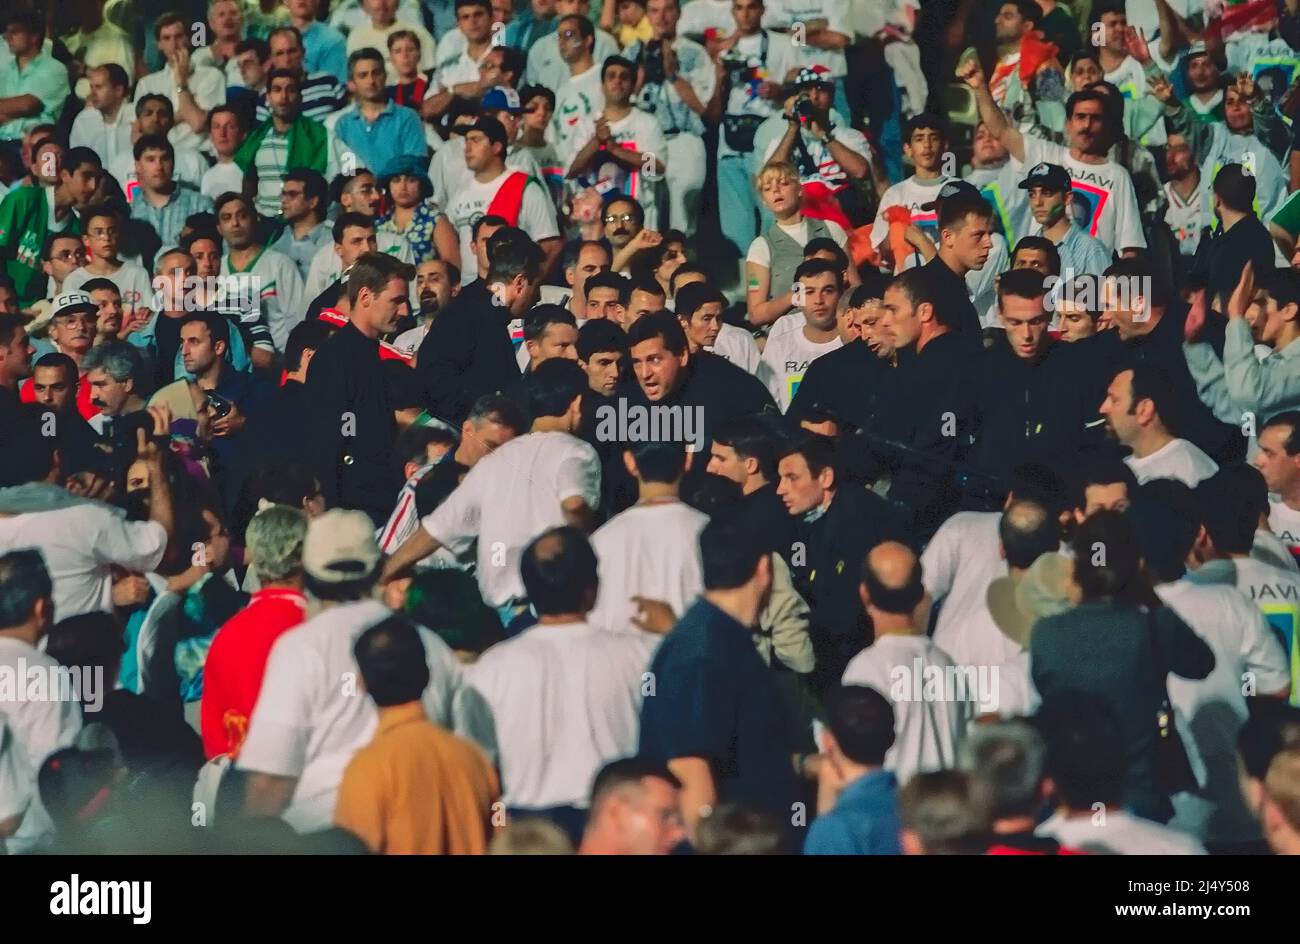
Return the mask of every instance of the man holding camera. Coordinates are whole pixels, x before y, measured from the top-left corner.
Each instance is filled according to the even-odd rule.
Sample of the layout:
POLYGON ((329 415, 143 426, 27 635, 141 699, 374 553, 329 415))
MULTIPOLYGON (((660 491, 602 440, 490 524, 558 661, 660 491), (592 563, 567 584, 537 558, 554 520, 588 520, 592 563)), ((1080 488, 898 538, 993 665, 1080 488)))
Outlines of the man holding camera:
POLYGON ((800 70, 795 81, 796 92, 786 100, 782 115, 787 125, 778 140, 773 140, 774 119, 768 119, 756 136, 756 153, 760 158, 757 169, 770 162, 789 162, 799 168, 804 194, 803 214, 808 217, 833 220, 846 229, 863 220, 866 207, 851 181, 867 179, 872 170, 869 145, 864 135, 849 126, 846 119, 831 106, 835 88, 835 81, 825 67, 816 65, 800 70))
POLYGON ((789 37, 760 27, 765 10, 764 0, 732 0, 731 12, 737 28, 718 46, 718 83, 709 105, 708 118, 721 120, 717 159, 719 205, 723 234, 742 258, 760 229, 755 220, 755 212, 761 215, 764 231, 771 223, 770 214, 757 198, 750 161, 755 145, 755 133, 764 120, 779 113, 777 104, 784 95, 784 79, 797 62, 789 37))
POLYGON ((638 106, 656 117, 667 143, 665 163, 673 167, 673 175, 665 181, 668 195, 668 226, 681 230, 689 237, 695 232, 706 171, 703 116, 714 91, 717 79, 713 64, 703 46, 676 33, 680 12, 678 0, 649 0, 647 11, 654 37, 647 43, 635 43, 626 50, 627 57, 639 63, 638 106))

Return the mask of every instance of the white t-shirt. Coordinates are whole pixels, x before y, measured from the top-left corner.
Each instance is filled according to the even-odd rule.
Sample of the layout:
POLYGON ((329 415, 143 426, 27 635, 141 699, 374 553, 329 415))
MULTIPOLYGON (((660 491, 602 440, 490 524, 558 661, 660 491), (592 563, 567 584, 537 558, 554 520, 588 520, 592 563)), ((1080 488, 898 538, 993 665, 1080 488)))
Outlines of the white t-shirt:
MULTIPOLYGON (((1134 103, 1149 95, 1146 75, 1140 63, 1130 55, 1125 57, 1116 69, 1104 74, 1104 80, 1113 84, 1118 88, 1125 102, 1126 109, 1131 108, 1134 103)), ((1142 135, 1139 143, 1149 147, 1166 145, 1167 139, 1163 120, 1157 120, 1147 132, 1142 135)))
MULTIPOLYGON (((567 77, 556 91, 556 104, 550 128, 550 141, 556 149, 557 156, 568 154, 571 161, 573 147, 569 139, 578 133, 578 127, 583 119, 592 119, 603 110, 605 106, 600 63, 595 63, 589 70, 567 77)), ((577 146, 585 142, 585 137, 577 146)))
POLYGON ((1064 846, 1081 851, 1128 855, 1205 855, 1205 849, 1192 837, 1175 829, 1131 815, 1121 809, 1106 809, 1102 820, 1097 818, 1102 814, 1094 813, 1067 818, 1059 814, 1055 814, 1035 830, 1036 835, 1054 839, 1064 846))
POLYGON ((1136 195, 1131 176, 1121 165, 1109 160, 1100 164, 1089 164, 1074 159, 1066 147, 1032 136, 1025 136, 1024 141, 1024 165, 1031 166, 1044 161, 1063 166, 1072 176, 1074 194, 1088 205, 1085 221, 1082 205, 1078 210, 1080 224, 1088 233, 1101 241, 1109 253, 1126 248, 1146 248, 1136 195))
MULTIPOLYGON (((527 52, 527 62, 523 84, 543 86, 558 91, 570 74, 568 64, 560 57, 557 32, 553 31, 538 39, 527 52)), ((594 38, 593 60, 598 68, 611 56, 620 53, 618 42, 608 32, 596 27, 594 38)))
POLYGON ((1025 176, 1024 166, 1010 156, 1005 162, 996 167, 971 169, 963 178, 977 188, 993 208, 995 215, 995 225, 1013 247, 1020 237, 1029 233, 1034 221, 1028 205, 1027 192, 1018 186, 1025 176))
MULTIPOLYGON (((360 689, 360 674, 353 656, 354 643, 364 631, 394 614, 377 600, 335 605, 278 637, 270 653, 262 686, 237 763, 241 770, 297 778, 295 793, 282 818, 301 834, 331 827, 338 792, 343 773, 356 751, 370 742, 379 719, 373 701, 360 689)), ((453 653, 439 637, 421 626, 420 633, 431 677, 422 699, 429 720, 467 736, 462 716, 461 669, 453 653)), ((480 745, 492 744, 481 728, 476 733, 480 745)))
POLYGON ((1239 558, 1232 559, 1235 570, 1237 588, 1247 595, 1264 616, 1286 649, 1292 669, 1292 687, 1291 704, 1300 703, 1300 661, 1295 652, 1300 632, 1300 575, 1251 558, 1239 558))
POLYGON ((1250 554, 1252 558, 1295 573, 1300 573, 1300 564, 1285 543, 1275 534, 1267 528, 1260 528, 1256 530, 1250 554))
POLYGON ((1280 500, 1276 500, 1270 497, 1270 504, 1269 525, 1272 531, 1294 556, 1300 556, 1300 510, 1293 509, 1280 500))
POLYGON ((957 752, 975 707, 970 701, 955 698, 955 688, 948 689, 926 692, 926 667, 936 667, 941 675, 952 676, 953 660, 924 635, 905 636, 890 634, 878 638, 849 662, 843 675, 842 684, 867 686, 874 689, 891 702, 895 717, 895 742, 886 756, 884 767, 894 772, 900 784, 904 784, 916 773, 950 768, 955 765, 957 752))
MULTIPOLYGON (((746 262, 752 262, 770 269, 771 263, 771 247, 765 235, 761 234, 751 242, 746 255, 746 262)), ((805 246, 811 238, 807 218, 799 215, 793 224, 776 223, 782 231, 801 246, 805 246)), ((823 220, 832 238, 841 248, 847 243, 847 234, 839 224, 830 220, 823 220)), ((773 291, 775 295, 786 290, 782 288, 780 292, 773 291)))
POLYGON ((961 634, 955 623, 984 607, 988 586, 995 578, 1008 575, 1007 566, 1001 554, 999 532, 1001 512, 958 512, 944 522, 927 545, 921 557, 923 583, 936 605, 942 602, 934 634, 936 640, 961 634))
POLYGON ((828 342, 813 342, 806 337, 804 330, 789 331, 777 337, 770 336, 762 353, 756 377, 767 386, 778 406, 783 413, 789 408, 808 367, 814 360, 843 346, 843 342, 838 333, 828 342))
POLYGON ((1167 684, 1176 722, 1192 768, 1202 789, 1173 796, 1175 815, 1172 825, 1206 842, 1247 842, 1259 838, 1259 825, 1244 804, 1237 781, 1236 736, 1249 715, 1242 680, 1252 676, 1256 694, 1264 695, 1289 688, 1290 678, 1285 650, 1257 608, 1236 588, 1224 585, 1199 585, 1182 580, 1157 586, 1157 594, 1215 653, 1215 667, 1205 680, 1190 680, 1170 673, 1167 684))
MULTIPOLYGON (((0 699, 0 729, 6 740, 0 752, 9 758, 8 765, 17 782, 18 796, 3 797, 0 806, 16 805, 25 800, 26 811, 15 835, 4 840, 3 846, 11 855, 42 850, 53 838, 54 827, 39 798, 37 779, 41 765, 52 753, 73 744, 82 727, 82 711, 78 701, 53 698, 25 698, 16 690, 12 699, 0 699)), ((0 668, 25 694, 29 671, 36 669, 46 680, 52 680, 58 662, 22 640, 0 637, 0 668)))
MULTIPOLYGON (((174 160, 173 179, 192 188, 200 188, 204 177, 210 167, 193 145, 174 146, 174 160)), ((128 150, 105 162, 104 167, 118 182, 128 200, 133 199, 133 185, 138 186, 133 151, 128 150)), ((242 192, 242 175, 240 185, 235 188, 235 192, 242 192)))
POLYGON ((710 350, 728 361, 752 374, 757 374, 761 357, 759 350, 752 334, 742 328, 728 324, 723 324, 714 345, 710 350))
POLYGON ((64 282, 63 292, 79 291, 86 282, 98 278, 106 278, 118 287, 125 314, 139 308, 148 308, 153 298, 154 292, 149 275, 143 267, 136 263, 124 260, 118 270, 111 275, 99 276, 92 273, 84 266, 72 271, 64 282))
MULTIPOLYGON (((938 245, 939 239, 937 209, 921 209, 925 205, 934 201, 943 185, 953 178, 943 175, 933 180, 922 180, 913 175, 888 188, 882 196, 872 228, 871 237, 872 245, 878 249, 887 241, 889 225, 884 216, 886 210, 894 206, 904 206, 910 211, 912 221, 938 245)), ((919 252, 914 251, 904 267, 909 268, 924 264, 924 259, 919 252)))
POLYGON ((679 501, 634 506, 614 516, 591 536, 599 563, 599 591, 596 607, 587 615, 591 626, 614 631, 636 630, 631 621, 636 609, 630 598, 637 595, 667 603, 679 617, 703 591, 702 565, 697 537, 708 521, 708 516, 679 501))
MULTIPOLYGON (((796 55, 789 36, 769 31, 761 31, 753 35, 739 38, 726 55, 724 61, 742 61, 750 67, 749 82, 732 82, 724 104, 725 115, 734 116, 756 116, 766 119, 778 113, 779 103, 759 96, 758 87, 763 80, 783 85, 787 71, 796 67, 796 55), (763 55, 764 37, 767 45, 766 56, 763 55)), ((728 144, 725 133, 719 131, 718 148, 719 157, 737 153, 728 144)), ((724 37, 734 31, 734 22, 728 7, 726 27, 719 32, 724 37)), ((687 13, 685 9, 677 30, 686 33, 695 32, 682 26, 687 13)), ((685 8, 701 5, 701 0, 694 0, 685 8)))
MULTIPOLYGON (((472 178, 462 183, 459 191, 450 196, 446 211, 448 218, 460 235, 461 260, 473 260, 475 256, 472 243, 473 225, 476 220, 486 214, 490 205, 505 182, 515 171, 507 168, 495 179, 484 184, 472 178)), ((524 186, 517 224, 535 243, 559 236, 554 205, 543 182, 530 178, 524 186)), ((473 274, 473 265, 465 265, 465 274, 473 274)))
POLYGON ((985 598, 980 598, 977 607, 963 614, 952 612, 951 602, 943 608, 950 618, 945 621, 942 634, 937 628, 933 638, 936 644, 959 665, 1000 665, 1013 659, 1023 650, 999 629, 990 612, 985 598))
MULTIPOLYGON (((226 78, 224 72, 214 67, 191 63, 190 73, 186 83, 192 98, 200 109, 208 111, 226 102, 226 78)), ((171 102, 174 114, 178 104, 177 81, 170 65, 165 65, 161 70, 142 77, 136 86, 131 108, 133 114, 135 105, 145 94, 160 94, 171 102)), ((167 136, 177 149, 183 146, 196 147, 207 140, 207 135, 195 132, 187 122, 177 120, 167 136)))
POLYGON ((607 762, 636 753, 644 676, 660 638, 646 633, 611 633, 581 623, 537 625, 488 649, 466 672, 467 683, 488 704, 495 726, 496 739, 500 747, 503 800, 511 808, 540 809, 558 806, 587 807, 594 777, 607 762))
POLYGON ((228 276, 240 274, 257 280, 255 286, 258 293, 260 312, 271 333, 277 351, 283 352, 292 329, 303 320, 309 300, 305 299, 303 282, 296 263, 289 256, 265 246, 249 268, 238 274, 231 265, 229 252, 222 257, 221 274, 228 276))
MULTIPOLYGON (((313 256, 309 267, 302 294, 304 311, 323 291, 340 278, 342 271, 342 263, 332 238, 322 245, 313 256)), ((413 264, 413 256, 409 245, 403 237, 387 231, 380 231, 375 234, 378 252, 390 254, 409 264, 413 264)))
MULTIPOLYGON (((613 193, 622 193, 630 196, 642 205, 648 219, 654 219, 656 201, 653 171, 649 179, 641 171, 641 167, 632 170, 610 158, 588 168, 578 180, 582 184, 593 187, 607 200, 613 193)), ((633 107, 626 116, 609 124, 612 142, 642 155, 653 154, 664 165, 661 177, 671 173, 667 158, 667 142, 658 123, 650 114, 633 107)), ((598 114, 581 117, 561 143, 557 143, 556 153, 567 174, 578 153, 595 135, 595 119, 598 114)))
POLYGON ((32 547, 41 551, 53 582, 54 621, 92 612, 111 612, 112 566, 143 573, 156 570, 168 543, 162 524, 153 521, 137 522, 127 521, 123 512, 97 502, 87 502, 60 509, 0 517, 0 555, 13 550, 32 547))
POLYGON ((1215 474, 1218 470, 1217 463, 1191 442, 1179 438, 1175 438, 1155 452, 1143 458, 1125 457, 1124 461, 1133 472, 1140 485, 1157 478, 1171 478, 1182 482, 1189 487, 1194 487, 1201 481, 1215 474))
POLYGON ((242 193, 244 174, 236 163, 230 162, 218 162, 204 172, 200 185, 200 192, 214 201, 226 192, 242 193))
MULTIPOLYGON (((469 51, 468 39, 457 29, 444 35, 438 45, 436 70, 432 84, 442 90, 451 90, 456 86, 477 81, 480 76, 480 63, 492 49, 492 44, 488 45, 478 60, 473 59, 469 51), (451 39, 455 33, 460 33, 460 39, 458 43, 451 39)), ((380 50, 386 54, 387 50, 380 50)))
POLYGON ((517 437, 476 463, 462 482, 439 507, 421 522, 426 531, 455 554, 465 554, 477 538, 477 577, 484 600, 496 607, 523 598, 525 593, 518 569, 523 550, 540 533, 565 523, 561 505, 567 498, 580 497, 593 509, 598 506, 600 494, 600 460, 592 447, 580 439, 562 432, 536 432, 517 437))
POLYGON ((1211 223, 1212 217, 1205 212, 1205 183, 1203 179, 1201 186, 1194 191, 1190 199, 1184 202, 1175 189, 1172 182, 1165 183, 1163 187, 1168 203, 1165 215, 1165 220, 1179 244, 1180 254, 1185 257, 1191 257, 1195 255, 1204 228, 1211 223))
POLYGON ((731 0, 688 0, 682 6, 677 28, 678 33, 694 36, 703 36, 708 29, 717 30, 717 39, 724 39, 735 31, 735 23, 731 11, 731 0))
MULTIPOLYGON (((831 152, 827 144, 803 131, 802 140, 815 171, 810 174, 801 171, 801 181, 805 186, 814 183, 822 183, 832 192, 837 192, 849 184, 848 174, 831 152)), ((834 126, 831 135, 832 139, 858 154, 870 164, 872 160, 872 153, 864 135, 850 126, 846 118, 833 108, 829 112, 829 119, 834 126)), ((770 160, 780 144, 780 136, 768 140, 762 151, 762 162, 770 160)), ((756 151, 758 146, 756 133, 756 151)))
MULTIPOLYGON (((850 0, 772 0, 766 5, 762 23, 763 27, 778 28, 791 28, 796 23, 805 23, 819 19, 826 20, 829 30, 847 35, 851 40, 855 32, 850 24, 850 0)), ((836 79, 847 75, 846 53, 842 50, 824 50, 805 43, 794 48, 797 57, 796 66, 824 65, 836 79)))

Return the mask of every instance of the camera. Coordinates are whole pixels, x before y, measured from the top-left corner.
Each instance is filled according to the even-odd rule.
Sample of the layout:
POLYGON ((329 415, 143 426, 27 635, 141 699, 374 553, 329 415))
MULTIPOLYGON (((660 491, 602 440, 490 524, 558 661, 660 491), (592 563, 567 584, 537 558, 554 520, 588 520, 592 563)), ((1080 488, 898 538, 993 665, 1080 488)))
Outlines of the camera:
POLYGON ((796 101, 790 119, 805 125, 818 118, 818 112, 805 92, 799 96, 796 101))
POLYGON ((662 41, 657 39, 647 43, 644 48, 642 62, 645 74, 645 84, 662 85, 666 78, 662 41))

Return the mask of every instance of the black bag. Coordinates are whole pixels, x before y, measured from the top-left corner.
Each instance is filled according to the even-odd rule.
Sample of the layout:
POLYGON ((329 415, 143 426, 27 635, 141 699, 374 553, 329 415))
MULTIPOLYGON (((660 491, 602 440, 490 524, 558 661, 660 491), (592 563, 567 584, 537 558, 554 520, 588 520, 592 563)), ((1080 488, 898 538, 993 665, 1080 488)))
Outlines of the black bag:
POLYGON ((726 143, 734 151, 738 153, 748 153, 753 151, 756 132, 759 126, 764 120, 763 116, 753 115, 723 115, 723 130, 726 143))
POLYGON ((1159 677, 1162 700, 1156 715, 1157 735, 1154 763, 1155 778, 1158 789, 1170 796, 1181 792, 1198 790, 1200 785, 1190 764, 1185 747, 1175 725, 1174 710, 1170 701, 1167 688, 1168 670, 1159 643, 1154 611, 1147 611, 1147 623, 1153 657, 1159 677))

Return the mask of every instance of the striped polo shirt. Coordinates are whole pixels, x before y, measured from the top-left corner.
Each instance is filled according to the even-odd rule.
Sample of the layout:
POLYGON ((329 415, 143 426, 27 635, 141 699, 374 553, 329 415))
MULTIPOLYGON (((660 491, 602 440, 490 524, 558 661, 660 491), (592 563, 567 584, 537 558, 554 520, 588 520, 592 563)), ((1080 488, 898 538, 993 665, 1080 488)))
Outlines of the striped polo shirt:
MULTIPOLYGON (((305 117, 321 122, 329 115, 343 107, 347 99, 346 93, 335 76, 325 72, 308 73, 308 75, 301 88, 302 113, 305 117)), ((265 92, 259 95, 255 119, 260 123, 271 117, 266 101, 265 92)))

